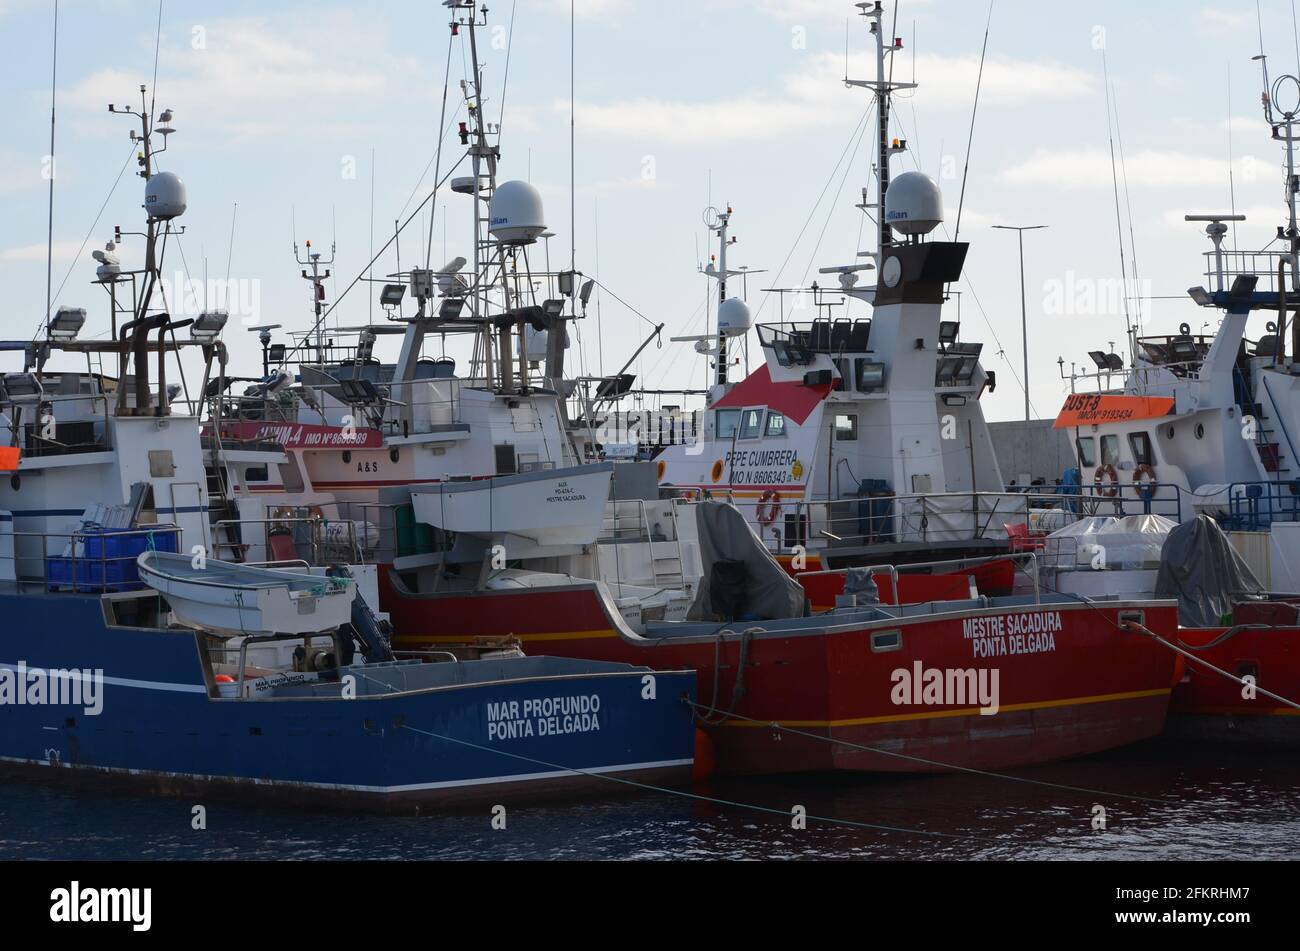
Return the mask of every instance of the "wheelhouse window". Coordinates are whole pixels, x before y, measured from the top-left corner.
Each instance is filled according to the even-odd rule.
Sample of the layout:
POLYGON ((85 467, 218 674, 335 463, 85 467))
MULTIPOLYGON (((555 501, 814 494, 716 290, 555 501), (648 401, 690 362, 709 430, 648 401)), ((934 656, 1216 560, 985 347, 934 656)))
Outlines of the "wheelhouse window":
POLYGON ((741 411, 737 409, 725 409, 716 411, 715 428, 716 439, 730 439, 735 435, 740 419, 741 411))
POLYGON ((1120 444, 1118 435, 1106 435, 1101 437, 1101 463, 1104 465, 1109 465, 1113 466, 1118 464, 1120 460, 1120 444))
POLYGON ((769 410, 766 423, 765 432, 766 437, 781 437, 786 435, 786 422, 785 417, 781 413, 769 410))
POLYGON ((762 431, 763 415, 764 411, 760 409, 745 409, 742 413, 739 435, 739 439, 753 439, 758 438, 762 431))
POLYGON ((269 469, 265 464, 260 466, 249 466, 244 468, 243 473, 243 479, 245 483, 261 483, 269 481, 269 469))
POLYGON ((1129 434, 1129 442, 1134 460, 1138 465, 1153 465, 1155 460, 1151 437, 1146 431, 1129 434))
POLYGON ((1096 467, 1096 450, 1095 439, 1092 437, 1081 437, 1076 440, 1077 450, 1080 468, 1088 469, 1096 467))
POLYGON ((835 416, 834 425, 835 441, 856 441, 858 437, 858 418, 856 414, 840 414, 835 416))

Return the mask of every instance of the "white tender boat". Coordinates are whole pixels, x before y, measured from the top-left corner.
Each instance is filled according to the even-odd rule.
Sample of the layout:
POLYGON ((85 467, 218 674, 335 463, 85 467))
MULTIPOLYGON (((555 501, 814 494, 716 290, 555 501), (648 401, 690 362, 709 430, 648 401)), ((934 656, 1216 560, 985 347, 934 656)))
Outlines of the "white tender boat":
POLYGON ((234 564, 210 559, 197 568, 190 556, 147 550, 137 558, 140 580, 166 597, 175 617, 186 626, 236 635, 285 634, 310 634, 332 630, 350 621, 355 592, 353 579, 318 576, 302 572, 234 564))
POLYGON ((509 534, 529 539, 540 545, 585 545, 594 543, 599 536, 613 472, 612 462, 558 470, 543 470, 466 482, 441 483, 413 490, 411 496, 416 520, 443 530, 489 537, 509 534))

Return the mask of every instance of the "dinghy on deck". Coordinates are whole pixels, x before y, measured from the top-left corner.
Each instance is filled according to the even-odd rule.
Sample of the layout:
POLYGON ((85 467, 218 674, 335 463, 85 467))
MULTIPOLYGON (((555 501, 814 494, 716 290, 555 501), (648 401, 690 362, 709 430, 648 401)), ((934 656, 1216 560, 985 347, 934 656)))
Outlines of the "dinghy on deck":
POLYGON ((355 582, 350 578, 318 576, 304 572, 241 565, 209 559, 196 566, 190 556, 149 550, 137 558, 140 580, 166 597, 178 621, 187 626, 235 635, 276 634, 310 634, 330 630, 351 621, 355 582))

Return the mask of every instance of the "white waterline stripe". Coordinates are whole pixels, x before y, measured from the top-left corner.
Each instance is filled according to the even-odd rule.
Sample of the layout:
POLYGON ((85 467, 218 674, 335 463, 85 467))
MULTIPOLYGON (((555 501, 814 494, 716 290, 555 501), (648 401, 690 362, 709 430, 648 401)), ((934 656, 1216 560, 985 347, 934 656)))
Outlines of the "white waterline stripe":
MULTIPOLYGON (((590 773, 607 774, 637 770, 683 767, 693 765, 693 758, 590 768, 578 771, 567 769, 527 774, 508 775, 484 778, 386 786, 356 785, 285 780, 268 780, 229 775, 190 774, 159 770, 128 769, 115 767, 60 765, 56 768, 110 773, 212 781, 234 782, 255 786, 277 786, 385 794, 488 785, 496 783, 525 782, 555 778, 579 776, 590 773)), ((1 756, 0 761, 37 766, 52 766, 47 761, 1 756)))
MULTIPOLYGON (((207 694, 207 688, 200 684, 184 684, 102 676, 102 684, 152 690, 207 694)), ((93 681, 95 675, 93 671, 88 673, 78 669, 39 667, 24 662, 24 672, 42 671, 46 674, 57 672, 68 680, 79 680, 83 682, 89 679, 93 681)), ((0 669, 19 671, 18 665, 0 661, 0 669)))

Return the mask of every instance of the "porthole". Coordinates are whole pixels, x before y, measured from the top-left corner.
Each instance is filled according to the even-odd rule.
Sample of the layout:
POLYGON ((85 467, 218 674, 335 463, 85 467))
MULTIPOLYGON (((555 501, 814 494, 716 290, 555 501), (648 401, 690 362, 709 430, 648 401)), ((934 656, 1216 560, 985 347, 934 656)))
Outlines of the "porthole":
POLYGON ((389 454, 390 460, 394 463, 398 463, 400 456, 400 449, 395 447, 396 448, 391 449, 389 454))
POLYGON ((21 478, 18 473, 14 473, 10 479, 10 483, 12 490, 16 492, 19 491, 21 484, 21 478))
POLYGON ((352 455, 351 451, 345 450, 342 454, 342 460, 345 464, 349 464, 352 459, 352 455))
POLYGON ((1175 428, 1172 424, 1166 427, 1166 438, 1170 440, 1174 439, 1175 433, 1175 428))
POLYGON ((1194 431, 1196 439, 1201 440, 1204 436, 1204 428, 1203 424, 1198 423, 1196 426, 1194 431))

